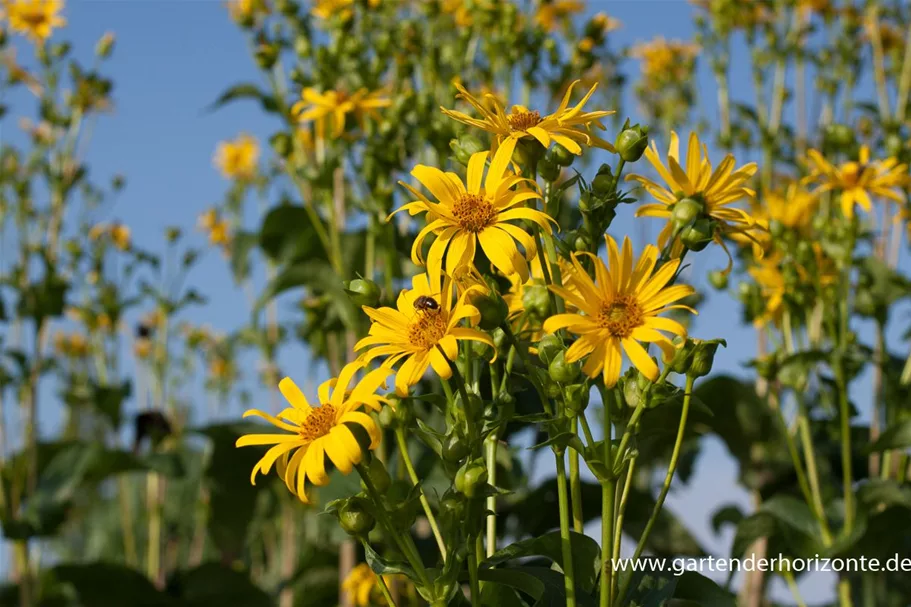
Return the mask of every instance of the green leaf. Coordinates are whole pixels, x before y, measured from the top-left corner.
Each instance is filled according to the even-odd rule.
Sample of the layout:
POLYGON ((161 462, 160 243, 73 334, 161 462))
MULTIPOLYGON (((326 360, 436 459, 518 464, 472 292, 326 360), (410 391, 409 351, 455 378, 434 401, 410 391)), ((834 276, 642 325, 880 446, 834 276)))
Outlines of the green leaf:
POLYGON ((911 419, 908 419, 888 427, 877 439, 873 444, 868 447, 867 452, 881 452, 893 449, 903 449, 911 446, 911 419))
POLYGON ((812 537, 819 532, 819 526, 806 503, 799 499, 785 495, 776 495, 761 504, 759 511, 770 514, 782 524, 804 534, 812 537))
POLYGON ((859 488, 857 492, 858 502, 871 509, 880 507, 899 506, 911 509, 911 487, 901 485, 895 481, 872 478, 866 480, 859 488))
POLYGON ((737 528, 731 551, 731 558, 738 558, 744 555, 749 548, 754 542, 763 537, 767 537, 773 534, 776 529, 776 524, 773 517, 764 513, 757 513, 746 518, 741 521, 737 528))
POLYGON ((92 385, 92 401, 94 406, 110 423, 114 430, 119 429, 122 419, 122 403, 130 396, 132 387, 130 380, 124 380, 124 382, 118 385, 111 385, 107 386, 97 385, 92 385))
POLYGON ((686 571, 678 578, 673 596, 676 604, 677 600, 691 601, 693 605, 701 607, 736 607, 736 599, 734 595, 719 587, 717 583, 695 571, 686 571))
POLYGON ((232 236, 230 265, 235 282, 239 284, 249 277, 251 265, 250 262, 250 255, 252 250, 259 242, 259 235, 246 231, 239 231, 232 236))
POLYGON ((546 446, 551 446, 565 448, 570 447, 580 453, 584 452, 584 445, 576 434, 569 432, 561 432, 545 441, 528 448, 530 450, 536 450, 546 446))
MULTIPOLYGON (((544 556, 562 568, 563 564, 562 541, 559 531, 553 531, 539 537, 531 538, 514 543, 500 550, 482 562, 481 566, 492 567, 516 559, 529 556, 544 556)), ((597 542, 588 536, 571 531, 570 538, 572 549, 574 571, 577 577, 576 582, 587 592, 591 592, 595 585, 600 571, 600 548, 597 542)))
MULTIPOLYGON (((566 603, 565 584, 563 574, 554 570, 541 567, 527 567, 491 569, 482 569, 479 573, 479 580, 494 582, 513 588, 534 599, 534 607, 565 607, 566 603)), ((577 586, 576 597, 578 607, 594 607, 598 604, 591 595, 577 586)))
POLYGON ((164 594, 157 590, 151 582, 141 573, 121 565, 103 562, 97 562, 86 564, 64 564, 53 568, 52 574, 58 582, 71 586, 76 595, 78 605, 82 607, 122 607, 126 605, 134 605, 138 607, 154 607, 171 605, 172 601, 164 594))
POLYGON ((258 311, 271 299, 284 292, 297 287, 306 287, 315 293, 323 293, 329 295, 332 305, 332 310, 347 328, 353 329, 357 327, 359 316, 358 312, 344 291, 343 283, 328 263, 319 261, 297 263, 289 266, 280 272, 266 288, 255 306, 258 311))
POLYGON ((407 562, 388 559, 382 557, 367 543, 364 544, 366 561, 377 575, 398 574, 403 574, 414 581, 418 581, 419 579, 412 567, 407 562))
POLYGON ((717 534, 725 524, 730 524, 737 525, 744 518, 744 514, 737 505, 732 504, 728 504, 721 507, 714 512, 712 516, 711 523, 713 531, 717 534))
POLYGON ((267 112, 276 112, 278 109, 275 99, 261 90, 257 85, 250 83, 241 83, 231 87, 224 91, 208 109, 211 112, 216 110, 231 102, 244 99, 250 99, 259 101, 263 109, 267 112))
POLYGON ((639 570, 635 572, 630 568, 620 573, 620 584, 628 577, 632 576, 626 595, 619 598, 617 604, 644 607, 657 607, 666 605, 673 596, 679 579, 667 572, 639 570))
POLYGON ((264 254, 274 263, 284 263, 316 258, 325 259, 325 255, 308 213, 302 205, 282 204, 271 209, 263 220, 258 236, 258 243, 264 254))
POLYGON ((239 607, 270 607, 273 603, 271 597, 251 581, 247 573, 230 568, 223 564, 211 562, 203 564, 188 571, 181 571, 169 581, 168 589, 171 594, 180 598, 180 607, 206 607, 210 605, 229 605, 239 607))

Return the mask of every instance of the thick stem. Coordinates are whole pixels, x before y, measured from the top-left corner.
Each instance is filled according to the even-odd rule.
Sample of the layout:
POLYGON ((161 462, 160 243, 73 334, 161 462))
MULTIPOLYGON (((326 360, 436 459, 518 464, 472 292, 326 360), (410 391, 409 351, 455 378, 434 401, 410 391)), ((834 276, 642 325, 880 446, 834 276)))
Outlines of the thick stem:
MULTIPOLYGON (((496 513, 496 496, 492 495, 487 497, 486 506, 488 513, 486 521, 486 555, 490 558, 496 551, 497 542, 496 539, 497 520, 496 513)), ((496 477, 497 467, 496 463, 498 446, 499 443, 496 432, 489 435, 485 441, 485 452, 488 475, 488 481, 492 486, 496 486, 496 477)))
MULTIPOLYGON (((569 464, 570 480, 571 500, 573 523, 573 529, 579 533, 583 533, 583 527, 584 523, 582 505, 582 494, 580 472, 579 453, 572 448, 569 453, 569 464)), ((578 435, 578 419, 573 417, 573 432, 578 435)))
POLYGON ((564 455, 562 451, 554 450, 556 466, 558 493, 562 555, 567 607, 576 607, 573 559, 570 525, 569 519, 570 515, 569 499, 565 468, 564 455))

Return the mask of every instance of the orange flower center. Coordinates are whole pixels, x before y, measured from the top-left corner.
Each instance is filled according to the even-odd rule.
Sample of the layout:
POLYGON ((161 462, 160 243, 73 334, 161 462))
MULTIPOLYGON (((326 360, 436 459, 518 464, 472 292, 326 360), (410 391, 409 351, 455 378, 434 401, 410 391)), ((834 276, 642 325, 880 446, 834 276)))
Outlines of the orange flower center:
POLYGON ((49 21, 49 17, 43 7, 20 7, 18 10, 18 18, 33 28, 37 29, 45 24, 49 21))
POLYGON ((512 131, 524 131, 539 124, 542 120, 538 111, 517 111, 513 109, 510 114, 506 116, 507 122, 512 131))
POLYGON ((460 227, 469 232, 477 233, 494 223, 497 216, 497 211, 485 196, 477 194, 471 194, 465 193, 452 206, 452 212, 460 227))
POLYGON ((447 325, 446 320, 440 309, 436 310, 422 310, 417 312, 417 319, 409 326, 408 335, 409 342, 414 346, 422 350, 429 350, 434 347, 446 334, 447 325))
POLYGON ((312 409, 307 417, 300 426, 298 431, 301 438, 306 441, 313 441, 328 434, 335 424, 336 412, 335 408, 329 404, 321 404, 321 406, 312 409))
POLYGON ((854 187, 860 184, 863 180, 869 166, 853 162, 847 162, 842 169, 842 179, 846 187, 854 187))
POLYGON ((631 296, 622 296, 603 305, 598 313, 597 320, 599 327, 608 331, 611 336, 618 339, 624 339, 629 337, 635 329, 643 324, 643 314, 638 302, 631 296))

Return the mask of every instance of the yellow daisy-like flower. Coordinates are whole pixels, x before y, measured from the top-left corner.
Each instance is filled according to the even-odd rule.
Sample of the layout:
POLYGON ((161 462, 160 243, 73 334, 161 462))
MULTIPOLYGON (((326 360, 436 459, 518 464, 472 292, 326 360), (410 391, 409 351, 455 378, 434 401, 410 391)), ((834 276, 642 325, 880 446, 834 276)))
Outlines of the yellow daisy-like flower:
POLYGON ((577 13, 582 12, 585 8, 585 3, 578 0, 545 0, 540 3, 535 16, 536 23, 543 29, 548 32, 552 31, 564 20, 577 13))
POLYGON ((467 170, 467 185, 454 173, 445 173, 436 168, 423 165, 416 166, 411 173, 439 202, 433 202, 408 184, 399 182, 419 199, 401 206, 393 214, 406 209, 412 216, 425 211, 429 224, 417 235, 412 248, 412 260, 418 265, 426 265, 420 253, 424 239, 433 232, 437 237, 429 249, 426 264, 432 282, 438 283, 445 257, 446 273, 454 275, 473 262, 478 243, 492 265, 506 275, 518 273, 523 282, 528 279, 527 261, 537 252, 533 237, 519 227, 509 222, 523 219, 536 223, 547 233, 551 233, 549 222, 557 223, 543 212, 521 206, 524 201, 541 198, 536 190, 524 186, 534 187, 534 181, 514 175, 508 169, 515 144, 515 139, 508 139, 500 146, 484 176, 488 152, 475 153, 470 158, 467 170), (525 258, 519 252, 514 241, 520 242, 525 250, 525 258))
POLYGON ((355 465, 362 461, 365 449, 374 450, 379 444, 381 433, 374 420, 366 413, 359 410, 362 406, 377 412, 386 401, 375 393, 390 373, 390 369, 382 368, 370 372, 349 392, 349 385, 358 371, 365 366, 360 361, 345 365, 337 379, 326 380, 318 389, 319 407, 312 407, 302 392, 290 378, 284 378, 279 384, 280 391, 291 407, 283 409, 276 417, 254 408, 245 412, 244 417, 259 416, 287 433, 271 434, 251 434, 240 437, 236 443, 237 447, 256 445, 273 445, 258 462, 251 473, 251 483, 255 484, 257 473, 268 474, 274 464, 289 490, 303 501, 308 502, 306 479, 316 486, 325 486, 329 481, 325 463, 326 458, 343 474, 348 475, 355 465), (369 438, 369 447, 364 445, 369 438))
POLYGON ((570 279, 573 289, 551 285, 551 290, 578 309, 577 313, 558 314, 547 319, 543 326, 545 332, 552 333, 564 328, 580 336, 565 353, 566 361, 573 362, 589 356, 582 369, 592 379, 602 372, 606 387, 615 386, 621 374, 622 351, 650 381, 655 381, 659 374, 657 365, 639 342, 655 343, 663 352, 666 361, 674 357, 675 347, 662 331, 685 337, 687 332, 682 324, 658 314, 675 307, 695 312, 689 307, 673 303, 692 294, 695 290, 689 285, 667 285, 676 275, 680 260, 670 260, 655 271, 659 250, 649 244, 635 263, 630 241, 625 237, 622 252, 612 237, 606 236, 609 267, 599 258, 590 254, 573 254, 573 271, 570 279), (596 279, 592 280, 579 261, 580 255, 588 255, 594 262, 596 279))
POLYGON ((344 133, 347 114, 352 114, 362 125, 367 116, 379 121, 381 117, 377 110, 391 105, 391 100, 383 96, 383 91, 370 92, 367 88, 362 88, 352 94, 342 90, 333 90, 322 92, 309 87, 302 90, 301 99, 293 105, 291 110, 300 122, 316 121, 317 138, 321 139, 325 138, 325 125, 328 120, 332 120, 332 137, 339 137, 344 133))
MULTIPOLYGON (((374 599, 378 598, 379 590, 379 582, 378 577, 372 569, 365 563, 361 563, 353 568, 342 583, 342 589, 350 598, 353 604, 357 607, 368 607, 376 602, 374 599)), ((392 576, 382 576, 388 584, 392 576)))
POLYGON ((352 8, 354 4, 354 0, 314 0, 313 5, 310 11, 312 15, 324 20, 329 19, 335 15, 339 15, 344 19, 348 19, 352 13, 352 8))
POLYGON ((248 22, 255 18, 258 14, 265 14, 269 12, 269 5, 263 0, 228 0, 227 5, 229 15, 234 22, 241 23, 248 22))
POLYGON ((359 356, 365 363, 381 356, 387 356, 382 366, 391 368, 402 361, 395 380, 397 394, 405 396, 409 387, 418 382, 430 366, 443 379, 451 378, 452 372, 449 362, 458 356, 458 340, 478 341, 495 347, 493 341, 487 334, 472 328, 459 326, 463 318, 475 323, 481 317, 478 309, 467 303, 468 291, 462 292, 453 306, 454 282, 446 276, 441 287, 424 274, 413 277, 411 290, 402 290, 397 299, 396 309, 385 307, 377 309, 366 306, 362 307, 372 322, 368 335, 355 345, 355 351, 368 349, 359 356))
POLYGON ((758 265, 751 267, 748 271, 759 287, 765 303, 765 309, 762 315, 754 319, 754 324, 759 327, 765 326, 771 322, 777 322, 781 315, 785 294, 787 289, 784 277, 781 271, 781 256, 762 260, 758 265))
POLYGON ((255 138, 246 134, 242 134, 234 140, 221 142, 217 148, 214 160, 216 166, 225 178, 230 179, 248 180, 255 176, 259 157, 259 147, 255 138))
POLYGON ((829 162, 817 150, 809 150, 808 155, 811 171, 806 181, 818 183, 815 193, 837 190, 841 191, 840 199, 843 215, 850 219, 854 217, 854 204, 858 205, 869 213, 872 209, 871 195, 885 198, 901 203, 902 199, 900 188, 908 182, 908 166, 893 158, 871 162, 869 147, 861 146, 858 161, 849 161, 837 166, 829 162))
POLYGON ((818 206, 818 196, 808 191, 797 183, 792 183, 782 192, 769 192, 760 199, 754 199, 749 212, 755 221, 755 227, 748 234, 738 233, 728 234, 732 240, 743 246, 753 246, 754 256, 760 258, 770 249, 773 240, 769 231, 771 224, 775 222, 792 231, 803 231, 810 226, 818 206))
POLYGON ((66 25, 66 19, 59 15, 63 7, 63 0, 6 0, 3 4, 9 24, 11 30, 25 35, 34 42, 42 43, 50 37, 54 29, 66 25))
POLYGON ((613 151, 613 145, 588 132, 592 125, 602 130, 606 128, 599 120, 614 113, 610 111, 581 112, 584 106, 597 88, 596 82, 580 102, 573 107, 569 107, 573 89, 579 81, 575 80, 567 89, 557 110, 549 115, 542 117, 539 112, 520 105, 514 105, 508 114, 496 96, 489 94, 483 95, 483 101, 473 96, 460 83, 454 83, 459 92, 459 96, 475 108, 481 115, 480 120, 458 111, 441 108, 444 114, 458 121, 496 135, 498 143, 530 137, 536 139, 547 149, 554 141, 577 155, 581 154, 580 144, 592 145, 613 151))
POLYGON ((647 43, 641 43, 634 46, 631 51, 632 56, 639 59, 641 63, 641 70, 644 80, 656 79, 662 82, 677 80, 688 77, 691 73, 700 50, 698 45, 677 40, 666 40, 662 37, 658 37, 647 43))
MULTIPOLYGON (((637 209, 636 216, 660 217, 671 220, 676 204, 684 199, 691 199, 701 206, 701 215, 714 221, 716 225, 713 239, 727 251, 721 234, 741 233, 746 234, 755 224, 754 219, 743 210, 728 206, 743 198, 755 198, 755 191, 745 186, 757 169, 756 163, 750 163, 735 170, 735 158, 729 153, 714 171, 708 157, 708 150, 695 133, 690 134, 685 169, 679 154, 679 140, 677 134, 672 131, 666 166, 661 159, 654 141, 645 152, 646 157, 665 183, 665 187, 646 177, 634 174, 628 175, 625 179, 639 182, 645 190, 657 200, 659 204, 644 204, 637 209)), ((674 223, 669 221, 659 236, 659 246, 664 247, 671 239, 676 237, 674 223)), ((681 251, 677 240, 672 254, 677 257, 681 251)))

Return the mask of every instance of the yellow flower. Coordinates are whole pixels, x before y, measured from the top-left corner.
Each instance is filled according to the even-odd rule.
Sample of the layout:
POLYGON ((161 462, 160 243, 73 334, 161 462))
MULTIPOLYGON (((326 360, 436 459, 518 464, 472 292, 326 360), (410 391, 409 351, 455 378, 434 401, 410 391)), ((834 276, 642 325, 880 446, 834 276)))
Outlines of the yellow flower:
POLYGON ((319 407, 312 407, 302 392, 290 378, 284 378, 279 384, 279 390, 292 407, 283 409, 276 417, 254 408, 245 412, 244 417, 259 416, 288 434, 251 434, 238 438, 236 447, 256 445, 273 445, 253 468, 250 482, 254 485, 257 473, 268 474, 274 463, 289 490, 307 504, 306 479, 316 486, 325 486, 329 481, 325 463, 326 458, 344 475, 349 475, 354 466, 362 461, 365 448, 358 439, 370 439, 368 449, 373 450, 378 446, 381 436, 378 426, 368 414, 358 410, 362 406, 378 412, 385 400, 375 393, 390 373, 385 367, 370 372, 349 392, 348 388, 355 375, 364 365, 358 361, 344 366, 337 379, 326 380, 318 389, 319 407))
POLYGON ((539 6, 535 18, 536 23, 542 27, 545 31, 550 32, 558 25, 560 21, 564 20, 573 14, 581 12, 585 9, 585 3, 578 0, 544 0, 539 6))
POLYGON ((419 382, 430 365, 442 379, 448 379, 453 374, 449 362, 458 356, 458 340, 478 341, 494 347, 492 339, 481 331, 459 325, 463 318, 475 322, 481 317, 478 309, 467 303, 468 292, 462 292, 453 306, 454 282, 447 276, 442 285, 430 281, 427 275, 421 274, 412 278, 412 289, 402 291, 397 299, 396 309, 385 307, 377 309, 366 306, 362 307, 372 322, 368 335, 355 345, 356 352, 368 348, 360 357, 366 363, 379 356, 387 356, 382 366, 390 368, 404 360, 397 373, 395 382, 397 394, 405 396, 409 387, 419 382), (429 299, 435 306, 426 305, 429 299))
MULTIPOLYGON (((753 198, 756 193, 745 185, 758 168, 754 162, 735 170, 735 158, 729 153, 714 171, 708 157, 708 152, 695 133, 690 134, 685 165, 681 164, 678 135, 672 131, 668 155, 668 167, 661 160, 654 141, 644 154, 668 187, 663 187, 651 179, 635 174, 628 175, 625 179, 639 182, 647 192, 657 200, 658 204, 644 204, 636 211, 636 215, 671 219, 676 203, 685 198, 696 201, 701 207, 701 215, 709 218, 716 223, 713 239, 727 251, 721 234, 746 233, 756 224, 753 219, 746 211, 728 206, 744 197, 753 198)), ((676 236, 674 223, 669 221, 659 236, 659 246, 663 247, 676 236)), ((672 252, 675 257, 680 253, 679 239, 672 252)))
POLYGON ((890 158, 880 161, 871 161, 869 147, 861 146, 858 161, 849 161, 837 166, 830 163, 816 150, 809 150, 808 155, 811 167, 810 175, 805 179, 809 182, 818 182, 815 193, 837 190, 841 191, 840 200, 844 217, 853 218, 855 203, 869 213, 872 209, 871 195, 886 198, 901 203, 902 199, 900 188, 908 182, 908 166, 900 163, 896 158, 890 158))
POLYGON ((754 256, 760 258, 771 246, 773 240, 769 231, 771 224, 775 222, 792 231, 801 232, 810 226, 818 206, 818 196, 808 191, 796 182, 791 182, 783 192, 770 191, 758 199, 753 200, 751 206, 751 214, 755 222, 755 227, 746 234, 737 232, 729 234, 731 239, 741 245, 754 247, 754 256))
POLYGON ((197 220, 197 227, 202 231, 208 232, 214 227, 218 220, 218 211, 214 208, 210 208, 200 214, 197 220))
POLYGON ((227 4, 229 14, 232 20, 238 23, 248 22, 255 18, 258 14, 268 13, 269 9, 268 5, 262 0, 229 0, 227 4))
POLYGON ((599 12, 592 17, 592 24, 601 29, 602 33, 605 33, 617 30, 621 27, 621 22, 617 19, 610 16, 603 12, 599 12))
POLYGON ((222 142, 218 145, 214 160, 215 164, 225 178, 232 179, 246 180, 250 179, 256 174, 259 155, 259 147, 255 138, 246 134, 241 134, 235 140, 222 142))
POLYGON ((700 49, 698 45, 677 40, 666 40, 662 37, 658 37, 649 42, 637 44, 631 50, 631 55, 639 60, 643 77, 646 81, 655 80, 662 82, 684 79, 688 77, 692 70, 700 49))
POLYGON ((317 139, 325 139, 325 122, 332 118, 332 137, 339 137, 344 133, 347 114, 352 114, 359 122, 362 128, 366 116, 380 121, 381 117, 377 110, 391 105, 391 100, 382 96, 384 91, 369 92, 365 87, 351 94, 343 90, 330 90, 322 93, 311 87, 302 90, 302 99, 294 104, 291 109, 300 122, 316 121, 317 139))
MULTIPOLYGON (((366 563, 362 563, 354 567, 342 583, 342 589, 350 598, 352 603, 357 607, 369 607, 379 587, 378 582, 378 578, 374 571, 366 563)), ((384 575, 384 579, 388 577, 384 575)))
POLYGON ((462 27, 470 27, 474 22, 474 18, 470 7, 465 0, 442 0, 440 7, 443 13, 452 16, 457 26, 462 27))
POLYGON ((591 279, 579 261, 580 254, 573 254, 572 289, 552 285, 550 289, 578 308, 579 313, 558 314, 546 320, 543 327, 545 332, 550 333, 563 329, 580 336, 566 352, 566 361, 573 362, 589 356, 582 370, 592 379, 602 372, 605 385, 612 388, 617 382, 621 373, 622 350, 643 375, 653 382, 660 373, 656 364, 639 342, 655 343, 663 352, 666 361, 674 357, 675 347, 662 331, 686 337, 686 328, 676 321, 658 316, 662 312, 674 308, 681 308, 696 312, 684 305, 669 305, 692 294, 695 290, 689 285, 666 286, 674 277, 680 264, 679 260, 669 261, 655 271, 659 249, 649 244, 635 264, 630 240, 625 237, 622 253, 613 238, 606 236, 609 260, 609 267, 599 258, 589 254, 595 265, 595 281, 591 279))
POLYGON ((116 247, 124 251, 129 249, 131 245, 131 232, 129 227, 119 223, 115 223, 110 228, 110 232, 111 238, 116 247))
POLYGON ((340 15, 344 21, 351 16, 352 12, 351 8, 354 4, 354 0, 314 0, 311 10, 312 15, 324 20, 329 19, 335 15, 340 15))
POLYGON ((63 8, 63 0, 5 0, 4 5, 11 30, 25 35, 34 42, 43 42, 51 36, 53 29, 66 25, 66 20, 58 14, 63 8))
POLYGON ((481 101, 473 96, 459 83, 454 83, 459 92, 459 96, 475 108, 483 118, 478 119, 458 111, 441 108, 444 114, 458 121, 496 135, 498 143, 530 137, 536 139, 547 149, 554 141, 577 155, 581 154, 580 143, 592 145, 613 151, 613 145, 587 132, 593 124, 599 129, 606 130, 600 119, 615 113, 611 111, 582 112, 583 107, 597 88, 596 82, 579 103, 570 109, 569 104, 574 87, 580 81, 576 80, 569 85, 557 110, 553 113, 542 118, 539 112, 520 105, 513 105, 508 115, 505 108, 494 95, 486 94, 481 101), (587 130, 580 130, 583 125, 587 130))
POLYGON ((528 279, 527 261, 536 253, 534 238, 521 228, 508 222, 524 219, 535 223, 550 235, 552 218, 540 211, 520 206, 526 200, 541 198, 536 191, 521 186, 534 184, 531 180, 507 172, 516 140, 508 139, 497 151, 484 178, 484 170, 489 152, 479 152, 472 155, 467 168, 467 187, 455 173, 445 173, 436 168, 423 165, 416 166, 411 173, 439 202, 432 202, 420 192, 405 183, 399 182, 418 198, 394 211, 408 210, 410 214, 427 213, 428 225, 417 235, 412 248, 412 259, 416 265, 425 265, 421 250, 424 239, 433 232, 437 237, 429 249, 426 264, 432 282, 438 283, 445 259, 446 273, 454 276, 473 261, 478 243, 494 267, 506 275, 518 273, 523 282, 528 279), (525 258, 519 252, 514 241, 520 242, 525 250, 525 258))
POLYGON ((782 260, 780 256, 764 259, 755 266, 751 267, 748 271, 759 287, 765 304, 764 314, 753 320, 756 326, 764 326, 771 322, 777 322, 781 315, 784 298, 787 289, 784 277, 781 271, 781 264, 782 260))

